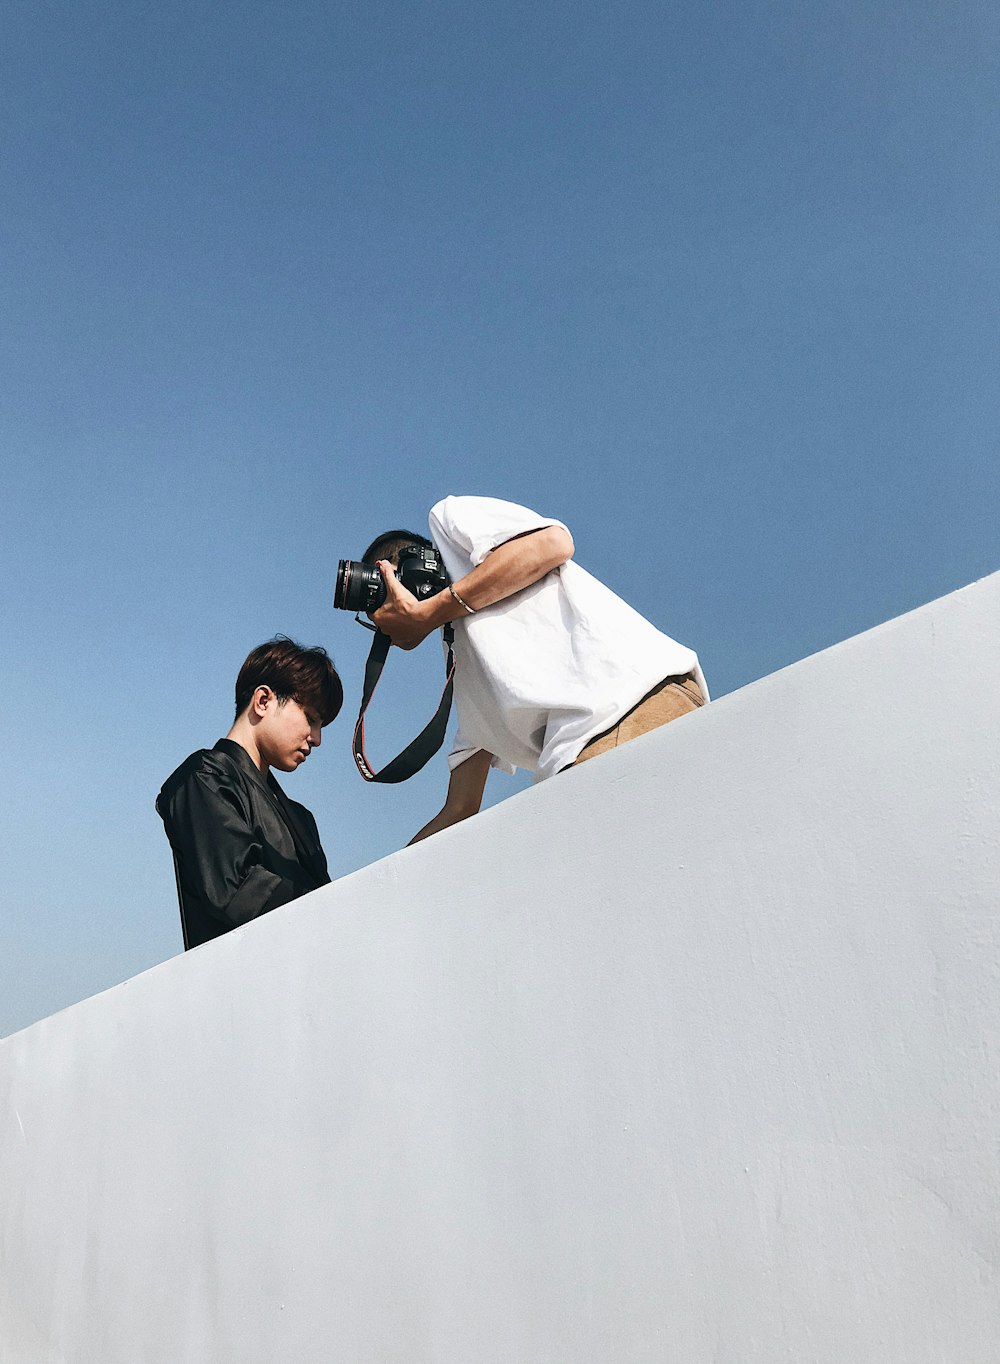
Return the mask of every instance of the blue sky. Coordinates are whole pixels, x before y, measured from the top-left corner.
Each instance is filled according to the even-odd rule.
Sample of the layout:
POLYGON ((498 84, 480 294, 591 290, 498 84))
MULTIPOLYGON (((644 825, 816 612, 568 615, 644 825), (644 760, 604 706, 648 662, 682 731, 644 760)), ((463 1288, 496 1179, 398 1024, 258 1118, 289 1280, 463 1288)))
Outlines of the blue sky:
MULTIPOLYGON (((5 632, 2 740, 7 796, 0 1033, 19 1027, 180 951, 171 862, 152 799, 173 766, 229 728, 234 675, 249 648, 278 631, 330 648, 346 680, 345 715, 286 789, 315 810, 335 877, 395 850, 438 807, 445 781, 443 758, 403 788, 372 791, 355 774, 348 743, 368 638, 330 603, 335 566, 388 523, 422 527, 431 503, 449 492, 505 496, 567 521, 581 561, 668 632, 697 648, 717 696, 997 568, 1000 11, 983 0, 890 6, 855 3, 458 3, 106 4, 64 0, 7 9, 3 40, 0 310, 0 586, 5 632)), ((372 756, 388 758, 434 709, 439 659, 430 647, 394 661, 369 726, 372 756)), ((494 775, 491 800, 520 788, 494 775)))

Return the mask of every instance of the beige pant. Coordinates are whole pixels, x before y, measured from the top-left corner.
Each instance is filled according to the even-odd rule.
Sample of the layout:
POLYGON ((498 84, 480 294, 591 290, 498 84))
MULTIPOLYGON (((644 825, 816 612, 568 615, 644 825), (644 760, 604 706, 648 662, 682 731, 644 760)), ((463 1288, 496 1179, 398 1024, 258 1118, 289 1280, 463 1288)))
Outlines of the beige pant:
POLYGON ((705 704, 705 698, 692 674, 681 677, 669 677, 659 684, 633 708, 611 729, 589 741, 572 765, 576 765, 600 755, 698 708, 705 704))

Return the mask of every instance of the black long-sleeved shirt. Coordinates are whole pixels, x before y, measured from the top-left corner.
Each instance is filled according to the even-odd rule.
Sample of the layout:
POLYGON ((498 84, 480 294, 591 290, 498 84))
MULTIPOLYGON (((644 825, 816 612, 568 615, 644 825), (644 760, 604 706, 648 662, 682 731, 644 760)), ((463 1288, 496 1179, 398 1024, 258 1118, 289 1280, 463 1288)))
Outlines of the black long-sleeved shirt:
POLYGON ((155 802, 175 856, 186 948, 194 947, 331 881, 314 818, 304 806, 288 799, 271 774, 265 777, 242 746, 222 738, 211 750, 200 750, 189 757, 165 782, 155 802))

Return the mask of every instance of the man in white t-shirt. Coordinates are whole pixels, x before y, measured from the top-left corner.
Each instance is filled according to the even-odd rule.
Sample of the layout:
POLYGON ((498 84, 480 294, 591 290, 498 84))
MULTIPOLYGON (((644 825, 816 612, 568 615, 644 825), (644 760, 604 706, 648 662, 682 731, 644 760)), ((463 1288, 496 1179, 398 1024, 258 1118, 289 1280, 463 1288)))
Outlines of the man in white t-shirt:
POLYGON ((451 775, 445 807, 411 840, 417 841, 478 812, 491 765, 511 773, 520 766, 541 780, 703 705, 709 694, 695 652, 666 636, 572 560, 575 545, 565 524, 512 503, 491 498, 452 496, 433 506, 428 525, 452 584, 431 598, 418 600, 399 583, 392 570, 403 545, 428 541, 407 531, 384 532, 362 556, 379 567, 387 584, 387 600, 371 619, 399 647, 410 650, 449 621, 454 624, 455 690, 458 730, 449 761, 451 775))

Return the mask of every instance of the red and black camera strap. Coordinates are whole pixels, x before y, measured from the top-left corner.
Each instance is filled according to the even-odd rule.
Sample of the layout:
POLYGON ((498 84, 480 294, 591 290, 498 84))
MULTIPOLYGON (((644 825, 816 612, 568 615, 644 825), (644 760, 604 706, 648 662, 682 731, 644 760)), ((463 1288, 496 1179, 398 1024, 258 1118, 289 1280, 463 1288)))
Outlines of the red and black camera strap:
POLYGON ((444 739, 452 703, 455 662, 453 650, 454 631, 452 625, 444 626, 444 636, 447 647, 445 686, 436 712, 418 736, 401 752, 380 770, 373 769, 366 758, 364 748, 364 730, 365 714, 382 672, 391 643, 389 637, 380 631, 376 632, 366 665, 361 705, 353 737, 353 753, 360 774, 366 781, 391 784, 405 781, 419 771, 440 748, 444 739))

